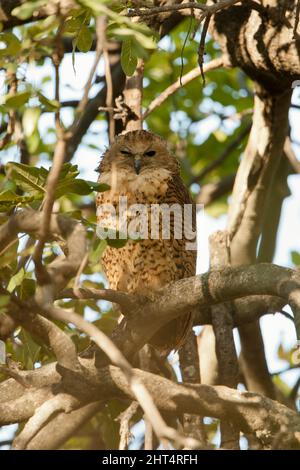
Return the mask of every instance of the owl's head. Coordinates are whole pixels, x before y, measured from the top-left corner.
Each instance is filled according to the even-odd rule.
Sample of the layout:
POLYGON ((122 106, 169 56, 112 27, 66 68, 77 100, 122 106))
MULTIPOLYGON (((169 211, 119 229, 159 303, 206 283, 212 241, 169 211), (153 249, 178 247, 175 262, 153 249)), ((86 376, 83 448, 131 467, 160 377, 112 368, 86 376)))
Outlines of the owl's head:
POLYGON ((142 130, 128 132, 117 137, 115 141, 105 153, 99 167, 99 172, 109 172, 113 169, 117 171, 126 171, 130 173, 138 175, 146 172, 161 169, 169 170, 173 174, 179 172, 179 165, 174 156, 170 154, 166 142, 160 137, 150 132, 142 130))

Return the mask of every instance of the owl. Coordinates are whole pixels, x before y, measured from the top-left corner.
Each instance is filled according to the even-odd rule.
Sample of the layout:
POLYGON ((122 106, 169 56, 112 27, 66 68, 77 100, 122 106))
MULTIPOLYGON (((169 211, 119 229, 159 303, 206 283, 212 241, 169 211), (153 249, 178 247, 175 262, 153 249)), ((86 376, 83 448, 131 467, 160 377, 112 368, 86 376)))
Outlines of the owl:
MULTIPOLYGON (((119 215, 120 197, 126 197, 127 205, 126 218, 131 221, 134 217, 128 208, 136 204, 146 207, 149 214, 149 221, 151 207, 178 207, 182 209, 182 215, 184 206, 189 204, 192 209, 192 232, 195 233, 195 208, 181 177, 179 164, 175 157, 169 152, 166 142, 160 137, 142 129, 121 134, 104 154, 98 169, 100 174, 98 182, 109 184, 110 190, 96 194, 97 223, 109 226, 109 217, 105 211, 99 209, 109 205, 115 208, 119 215)), ((147 232, 148 236, 137 240, 128 239, 127 243, 121 249, 107 245, 102 258, 103 269, 108 280, 110 288, 130 293, 136 293, 149 296, 167 284, 177 280, 195 275, 196 251, 187 249, 186 230, 182 230, 182 238, 174 236, 176 225, 183 223, 181 218, 176 216, 170 212, 170 228, 168 237, 163 236, 160 215, 158 221, 159 229, 154 237, 151 236, 150 223, 147 232)), ((183 343, 186 335, 191 327, 192 322, 191 313, 186 314, 170 322, 160 329, 151 339, 150 344, 162 353, 167 353, 174 349, 178 349, 183 343)))

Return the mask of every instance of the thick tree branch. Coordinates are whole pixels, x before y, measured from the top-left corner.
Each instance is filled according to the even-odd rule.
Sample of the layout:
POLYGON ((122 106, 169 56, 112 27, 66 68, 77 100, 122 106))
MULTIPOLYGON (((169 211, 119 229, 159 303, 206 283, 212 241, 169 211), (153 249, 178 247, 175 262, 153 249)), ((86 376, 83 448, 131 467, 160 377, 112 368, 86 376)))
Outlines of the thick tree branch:
MULTIPOLYGON (((265 445, 270 447, 279 433, 288 425, 288 431, 282 437, 282 448, 299 448, 299 441, 300 419, 297 413, 282 405, 258 394, 238 391, 222 386, 217 386, 178 384, 162 377, 134 368, 134 372, 142 383, 149 389, 156 405, 159 409, 179 416, 184 413, 196 414, 215 417, 230 422, 244 433, 253 433, 265 445)), ((98 378, 96 389, 92 393, 98 397, 114 397, 134 399, 134 395, 120 368, 110 366, 97 372, 98 378)), ((27 448, 55 448, 52 439, 50 439, 51 445, 44 437, 51 427, 57 431, 53 436, 55 442, 61 444, 75 429, 69 416, 62 414, 55 418, 55 429, 53 422, 48 423, 44 429, 31 442, 27 448), (62 433, 64 426, 58 426, 64 416, 66 420, 67 434, 62 433), (62 428, 58 433, 58 440, 56 435, 58 428, 62 428)), ((86 405, 86 409, 92 407, 94 413, 99 405, 86 405)), ((26 415, 19 410, 18 419, 26 415)), ((77 410, 70 413, 81 415, 82 411, 77 410)), ((31 402, 28 394, 27 401, 23 401, 23 405, 31 402)), ((13 407, 9 407, 11 413, 13 407)), ((31 414, 35 411, 31 408, 31 414)))
MULTIPOLYGON (((212 322, 215 338, 215 346, 218 363, 218 384, 227 386, 233 388, 237 388, 238 376, 238 364, 233 334, 233 317, 234 315, 233 304, 227 302, 218 304, 211 307, 212 322)), ((226 231, 220 231, 211 235, 209 240, 210 244, 210 265, 212 269, 225 267, 229 265, 228 234, 226 231)), ((239 449, 239 430, 235 429, 231 423, 221 421, 220 425, 221 437, 221 447, 225 449, 239 449)))
POLYGON ((53 415, 60 411, 69 412, 73 409, 79 407, 79 401, 75 398, 69 395, 65 394, 59 394, 44 402, 41 406, 37 407, 34 414, 27 422, 19 435, 15 439, 13 444, 13 448, 18 450, 25 449, 27 445, 53 415))
POLYGON ((244 2, 240 5, 236 5, 215 14, 211 22, 211 32, 220 45, 223 53, 228 59, 232 66, 239 66, 253 80, 260 83, 271 92, 279 93, 291 88, 293 81, 298 80, 300 76, 299 46, 300 42, 299 34, 294 38, 293 26, 296 20, 296 0, 284 3, 284 16, 276 0, 262 0, 261 5, 257 2, 244 2), (252 8, 254 4, 259 5, 259 10, 252 8))
POLYGON ((93 417, 105 406, 103 402, 96 401, 88 404, 85 404, 81 407, 68 413, 60 413, 45 425, 33 438, 28 444, 26 448, 28 450, 57 450, 79 429, 81 429, 83 425, 93 417))
MULTIPOLYGON (((111 362, 120 367, 136 399, 144 411, 156 434, 160 441, 164 446, 168 447, 168 441, 181 445, 188 445, 194 448, 198 445, 197 440, 192 438, 185 438, 174 429, 167 426, 154 404, 153 400, 146 387, 140 382, 131 366, 121 352, 107 336, 95 326, 85 320, 73 311, 60 309, 56 307, 44 307, 45 311, 54 319, 73 324, 80 330, 90 336, 98 347, 105 352, 111 362)), ((36 431, 36 423, 34 423, 34 428, 36 431)))
MULTIPOLYGON (((186 385, 178 384, 148 372, 136 370, 137 374, 150 391, 158 408, 178 415, 184 412, 207 416, 211 416, 231 422, 244 433, 254 433, 261 441, 270 446, 276 436, 287 423, 288 425, 287 437, 283 435, 283 439, 287 438, 286 442, 282 441, 282 446, 299 448, 299 433, 300 419, 297 413, 278 403, 259 394, 238 391, 222 386, 213 387, 205 385, 186 385)), ((117 368, 109 366, 110 378, 104 376, 108 381, 112 380, 115 386, 127 396, 132 398, 132 394, 125 379, 117 368)))
MULTIPOLYGON (((256 93, 254 103, 253 123, 248 143, 236 177, 228 220, 228 228, 230 240, 230 261, 232 265, 251 264, 256 261, 257 245, 262 231, 264 218, 269 216, 266 212, 268 195, 273 191, 273 179, 278 167, 282 154, 288 126, 288 113, 290 102, 291 91, 289 90, 279 95, 272 95, 262 87, 256 84, 256 93)), ((262 337, 258 322, 240 327, 240 334, 242 346, 242 361, 246 380, 250 389, 263 393, 271 397, 275 396, 274 387, 268 373, 262 337)))
MULTIPOLYGON (((113 333, 112 338, 126 356, 130 357, 143 346, 160 327, 188 310, 197 309, 210 305, 251 295, 269 295, 286 298, 285 303, 294 302, 294 296, 298 296, 299 280, 299 274, 295 271, 269 264, 259 264, 257 265, 223 269, 209 272, 203 275, 181 280, 167 286, 159 292, 155 300, 144 303, 129 317, 124 318, 113 333)), ((296 300, 295 315, 297 329, 300 334, 298 323, 299 311, 298 300, 296 300)), ((208 319, 207 323, 212 322, 208 319)))
MULTIPOLYGON (((57 237, 61 237, 66 240, 67 254, 65 257, 59 257, 47 266, 53 285, 58 290, 65 286, 70 279, 75 276, 81 261, 87 251, 85 228, 77 222, 61 215, 56 215, 52 214, 50 218, 49 233, 49 240, 57 237)), ((37 237, 41 236, 41 229, 43 217, 43 213, 30 210, 24 210, 17 213, 10 217, 8 221, 0 227, 0 251, 4 250, 13 240, 17 239, 18 233, 26 233, 37 237)))

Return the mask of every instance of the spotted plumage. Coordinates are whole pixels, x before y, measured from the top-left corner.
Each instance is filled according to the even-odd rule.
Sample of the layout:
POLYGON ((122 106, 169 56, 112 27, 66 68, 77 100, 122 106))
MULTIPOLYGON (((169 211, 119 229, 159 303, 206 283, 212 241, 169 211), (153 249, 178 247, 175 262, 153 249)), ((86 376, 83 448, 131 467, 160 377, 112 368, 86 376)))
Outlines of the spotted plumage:
MULTIPOLYGON (((132 131, 117 137, 115 141, 105 153, 99 167, 99 182, 109 184, 110 189, 97 195, 96 204, 98 208, 104 204, 112 204, 114 208, 118 206, 120 196, 126 196, 129 204, 146 204, 148 208, 153 204, 179 204, 182 208, 183 204, 193 204, 180 175, 180 169, 177 160, 169 152, 165 141, 158 136, 146 131, 132 131)), ((172 281, 195 275, 196 251, 192 250, 186 250, 186 238, 180 239, 174 239, 174 226, 181 221, 171 216, 171 239, 162 239, 161 232, 158 239, 128 240, 125 246, 121 248, 107 247, 103 255, 102 262, 105 273, 109 282, 110 288, 127 292, 148 295, 172 281)), ((167 352, 174 348, 179 347, 185 336, 187 328, 191 328, 191 318, 188 313, 182 317, 171 322, 161 329, 151 340, 151 344, 162 351, 167 352)), ((105 213, 98 213, 98 222, 105 224, 105 213)), ((195 213, 193 208, 192 228, 195 229, 195 213)), ((126 213, 129 220, 130 214, 126 213)))

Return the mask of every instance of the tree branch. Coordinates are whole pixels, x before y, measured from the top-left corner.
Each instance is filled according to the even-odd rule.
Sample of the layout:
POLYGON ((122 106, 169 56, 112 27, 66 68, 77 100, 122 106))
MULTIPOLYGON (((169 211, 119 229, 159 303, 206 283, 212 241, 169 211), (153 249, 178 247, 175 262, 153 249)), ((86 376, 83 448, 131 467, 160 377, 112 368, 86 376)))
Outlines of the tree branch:
POLYGON ((28 450, 58 450, 77 430, 82 428, 86 422, 90 420, 93 417, 105 406, 103 402, 94 401, 68 413, 60 413, 47 423, 45 425, 33 438, 28 444, 26 448, 28 450))
MULTIPOLYGON (((253 264, 256 260, 257 246, 262 229, 264 218, 268 216, 266 212, 267 196, 273 192, 273 182, 282 154, 288 127, 288 114, 291 92, 290 90, 275 96, 256 83, 256 93, 254 103, 253 123, 245 152, 236 177, 228 219, 228 229, 230 241, 230 261, 232 265, 253 264)), ((258 322, 243 326, 239 330, 241 336, 243 365, 246 381, 250 389, 274 397, 274 386, 269 376, 264 351, 264 345, 258 322)))
POLYGON ((209 5, 200 4, 195 2, 186 2, 184 1, 180 4, 165 5, 161 6, 155 7, 136 8, 132 8, 127 12, 126 16, 131 17, 141 17, 145 18, 157 15, 161 13, 172 12, 179 12, 185 15, 190 15, 191 11, 194 11, 195 17, 196 19, 200 20, 204 19, 207 15, 211 15, 219 11, 235 4, 244 1, 242 0, 220 0, 217 4, 209 5), (199 14, 197 14, 197 10, 201 10, 199 14))
POLYGON ((79 401, 75 398, 69 395, 63 394, 59 394, 44 402, 41 406, 37 407, 34 414, 27 422, 19 435, 14 439, 13 448, 18 450, 25 449, 27 445, 46 423, 54 414, 60 411, 70 412, 73 409, 79 407, 79 401))
POLYGON ((224 150, 219 157, 218 157, 206 166, 198 175, 193 177, 191 183, 200 182, 212 171, 223 163, 238 146, 243 142, 244 138, 248 135, 251 128, 251 122, 245 128, 241 130, 239 134, 226 146, 224 150))
MULTIPOLYGON (((298 294, 299 276, 296 271, 269 264, 259 264, 232 268, 226 268, 209 272, 203 275, 180 280, 167 286, 160 291, 155 300, 145 302, 131 315, 123 319, 112 334, 112 339, 127 357, 132 357, 153 335, 163 325, 187 311, 199 310, 203 306, 211 305, 251 295, 270 295, 285 298, 286 303, 293 302, 293 296, 298 294)), ((294 312, 296 320, 299 315, 297 306, 294 312)), ((211 319, 206 319, 206 323, 211 323, 211 319)), ((299 328, 296 323, 299 337, 299 328)))
MULTIPOLYGON (((64 287, 71 278, 76 275, 81 261, 85 254, 87 249, 85 228, 82 225, 75 221, 64 216, 52 214, 49 220, 49 240, 60 236, 66 241, 67 253, 65 257, 56 259, 51 263, 47 267, 50 277, 53 282, 53 286, 58 290, 64 287)), ((23 210, 11 216, 7 222, 0 226, 0 251, 4 250, 13 240, 17 239, 18 233, 25 233, 39 237, 41 236, 41 230, 43 217, 43 213, 30 210, 23 210)))
MULTIPOLYGON (((142 116, 143 120, 147 118, 155 109, 165 102, 168 97, 175 93, 181 88, 200 76, 201 76, 201 71, 199 67, 196 67, 190 71, 180 78, 177 79, 173 84, 168 87, 153 100, 148 107, 144 112, 142 116)), ((213 60, 203 65, 203 72, 205 73, 209 71, 214 70, 217 68, 224 67, 224 60, 222 57, 213 60)))
POLYGON ((130 364, 113 342, 101 331, 95 326, 87 321, 71 310, 65 310, 55 307, 44 307, 45 312, 54 319, 73 324, 80 330, 90 336, 98 347, 105 352, 112 363, 120 367, 136 399, 144 411, 156 434, 162 444, 168 448, 168 441, 170 440, 174 443, 193 446, 193 448, 198 445, 197 439, 183 437, 174 429, 167 426, 154 404, 153 400, 147 389, 139 380, 136 376, 130 364))

